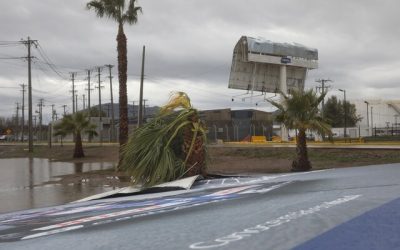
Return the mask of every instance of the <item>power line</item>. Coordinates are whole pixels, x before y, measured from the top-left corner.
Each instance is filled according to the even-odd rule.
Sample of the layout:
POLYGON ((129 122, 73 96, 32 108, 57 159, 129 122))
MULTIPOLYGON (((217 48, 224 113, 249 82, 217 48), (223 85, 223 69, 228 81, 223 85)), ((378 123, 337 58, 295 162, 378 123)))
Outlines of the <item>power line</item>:
POLYGON ((22 41, 0 41, 0 45, 7 44, 13 44, 20 45, 24 42, 22 41))
POLYGON ((0 57, 0 59, 7 60, 19 59, 23 59, 26 57, 0 57))
POLYGON ((54 72, 60 77, 65 80, 67 79, 66 77, 61 74, 58 70, 55 65, 47 55, 41 45, 38 42, 38 46, 36 48, 39 53, 43 59, 45 64, 54 72))

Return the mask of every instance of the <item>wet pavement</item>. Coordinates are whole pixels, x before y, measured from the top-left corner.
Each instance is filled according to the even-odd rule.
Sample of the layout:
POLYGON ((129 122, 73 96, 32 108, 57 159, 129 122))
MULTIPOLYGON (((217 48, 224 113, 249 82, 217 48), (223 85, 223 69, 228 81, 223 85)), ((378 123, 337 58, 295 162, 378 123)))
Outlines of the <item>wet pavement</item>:
POLYGON ((104 185, 93 185, 92 183, 83 181, 78 183, 52 184, 48 184, 48 182, 60 180, 60 176, 74 174, 78 174, 97 170, 114 169, 114 163, 78 163, 52 162, 47 159, 37 158, 12 158, 10 159, 0 159, 0 213, 43 207, 62 204, 80 199, 87 196, 111 190, 117 188, 116 186, 104 185))

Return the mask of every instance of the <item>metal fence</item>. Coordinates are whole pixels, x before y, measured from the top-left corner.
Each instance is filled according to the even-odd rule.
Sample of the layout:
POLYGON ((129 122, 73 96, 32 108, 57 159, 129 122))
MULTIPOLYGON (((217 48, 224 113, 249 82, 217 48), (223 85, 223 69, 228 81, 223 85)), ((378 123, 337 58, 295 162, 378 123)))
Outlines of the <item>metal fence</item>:
POLYGON ((214 124, 209 124, 207 132, 207 138, 209 142, 217 142, 219 139, 225 142, 242 141, 248 140, 252 136, 265 136, 269 141, 272 136, 272 126, 260 123, 242 122, 238 123, 214 124))

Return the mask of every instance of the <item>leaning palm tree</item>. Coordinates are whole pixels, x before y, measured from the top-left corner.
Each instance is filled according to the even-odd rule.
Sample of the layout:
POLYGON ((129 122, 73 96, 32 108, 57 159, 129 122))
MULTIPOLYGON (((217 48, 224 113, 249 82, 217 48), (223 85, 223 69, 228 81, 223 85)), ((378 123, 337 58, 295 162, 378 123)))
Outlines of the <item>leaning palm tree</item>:
POLYGON ((137 22, 138 18, 138 12, 141 12, 141 7, 136 6, 136 0, 130 0, 127 5, 125 0, 93 0, 87 3, 87 9, 92 9, 96 12, 97 16, 101 18, 105 16, 112 19, 118 23, 117 45, 118 57, 119 94, 119 106, 120 110, 119 127, 119 139, 120 145, 125 144, 128 138, 128 119, 127 96, 127 39, 124 33, 124 23, 133 24, 137 22))
POLYGON ((308 157, 306 138, 306 131, 313 131, 319 134, 324 134, 331 135, 331 127, 322 117, 319 111, 318 106, 322 101, 327 93, 325 93, 318 97, 312 89, 307 91, 292 91, 290 96, 283 93, 281 93, 283 97, 283 102, 279 103, 274 101, 268 101, 277 108, 279 113, 276 118, 277 121, 283 123, 287 129, 294 129, 298 132, 296 141, 297 145, 296 149, 297 157, 292 164, 292 171, 309 171, 312 167, 308 157))
POLYGON ((204 124, 200 121, 198 111, 192 107, 189 97, 184 92, 177 92, 172 95, 168 104, 162 107, 156 117, 149 122, 133 131, 130 135, 128 142, 122 148, 123 157, 120 167, 125 170, 131 175, 134 182, 147 186, 177 179, 181 177, 198 175, 199 174, 206 175, 206 152, 205 145, 206 141, 204 124))
POLYGON ((96 124, 91 124, 89 120, 87 115, 83 112, 78 112, 71 115, 67 115, 62 119, 60 123, 56 124, 54 127, 55 131, 54 135, 63 137, 69 134, 73 134, 75 141, 75 147, 73 157, 78 158, 84 157, 84 153, 82 143, 82 133, 88 134, 90 136, 97 135, 96 128, 96 124))

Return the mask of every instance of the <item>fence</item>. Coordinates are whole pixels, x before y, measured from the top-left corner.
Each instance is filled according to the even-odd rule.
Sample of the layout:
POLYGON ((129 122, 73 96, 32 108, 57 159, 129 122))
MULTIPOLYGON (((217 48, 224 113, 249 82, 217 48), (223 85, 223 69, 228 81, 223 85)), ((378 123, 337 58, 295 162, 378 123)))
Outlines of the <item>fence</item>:
POLYGON ((267 140, 271 140, 272 136, 272 127, 264 124, 246 123, 244 122, 239 124, 209 124, 207 132, 207 138, 209 142, 217 142, 218 140, 222 140, 226 142, 239 141, 250 141, 251 136, 266 136, 267 140))

